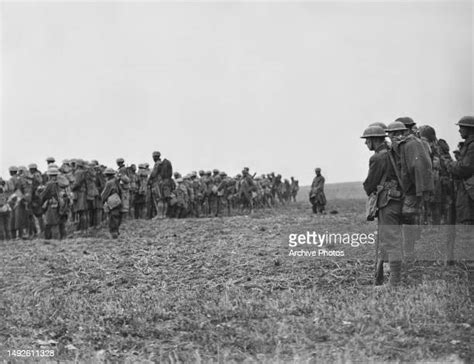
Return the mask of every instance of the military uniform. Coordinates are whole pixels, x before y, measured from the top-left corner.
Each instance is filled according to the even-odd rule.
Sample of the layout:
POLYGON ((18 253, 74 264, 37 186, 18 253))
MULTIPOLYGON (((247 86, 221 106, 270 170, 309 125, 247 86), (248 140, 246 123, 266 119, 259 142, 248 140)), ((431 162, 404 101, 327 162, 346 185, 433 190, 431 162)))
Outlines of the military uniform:
POLYGON ((399 284, 401 279, 402 242, 403 242, 401 225, 402 215, 402 194, 400 185, 393 160, 393 156, 391 157, 389 148, 384 140, 385 136, 385 130, 380 126, 374 125, 366 128, 362 137, 366 139, 366 144, 374 153, 369 161, 369 170, 368 175, 363 184, 367 196, 376 196, 377 210, 378 235, 377 237, 381 252, 381 257, 377 257, 376 284, 380 286, 383 282, 383 262, 388 260, 391 267, 390 284, 395 286, 399 284))
POLYGON ((187 187, 184 182, 182 178, 178 178, 176 182, 177 182, 176 188, 174 191, 175 197, 176 195, 175 217, 180 218, 186 217, 186 212, 188 208, 189 200, 188 188, 187 187))
POLYGON ((158 209, 159 203, 162 198, 161 193, 161 176, 160 174, 161 170, 160 166, 161 164, 161 160, 157 160, 154 165, 149 177, 148 182, 149 187, 150 185, 150 197, 151 199, 150 204, 148 207, 148 218, 152 218, 158 214, 158 209))
POLYGON ((419 223, 420 210, 421 202, 428 199, 430 195, 434 190, 434 183, 431 160, 429 155, 420 139, 413 135, 409 134, 397 142, 392 142, 392 150, 398 167, 401 180, 401 185, 404 195, 402 210, 403 223, 404 251, 407 260, 412 261, 414 258, 414 247, 415 243, 420 237, 421 231, 419 223))
MULTIPOLYGON (((108 206, 107 210, 109 218, 109 230, 111 234, 112 238, 117 239, 119 234, 119 230, 122 220, 122 205, 120 204, 117 206, 112 208, 108 206)), ((111 178, 107 180, 103 191, 101 195, 102 203, 104 204, 108 203, 108 200, 112 195, 117 194, 121 199, 121 189, 119 185, 119 181, 115 177, 111 177, 111 178)), ((108 169, 105 173, 110 176, 114 176, 114 170, 108 169)))
POLYGON ((129 187, 130 203, 129 214, 131 218, 136 218, 137 214, 135 211, 135 205, 136 205, 135 201, 138 190, 138 176, 136 172, 134 164, 129 168, 128 172, 128 176, 130 180, 130 189, 129 187))
POLYGON ((325 209, 326 201, 326 197, 324 191, 325 178, 321 175, 314 177, 312 182, 310 194, 310 202, 312 203, 312 207, 313 213, 324 213, 325 209))
POLYGON ((37 234, 36 223, 35 225, 34 217, 38 222, 40 232, 44 232, 43 210, 42 207, 41 199, 39 195, 39 188, 42 187, 43 181, 43 177, 41 173, 36 169, 38 167, 34 164, 30 165, 31 183, 32 193, 30 207, 32 215, 30 225, 31 225, 30 229, 34 236, 37 234))
POLYGON ((139 165, 139 169, 137 173, 136 186, 137 191, 136 191, 134 199, 134 215, 135 219, 140 219, 145 218, 145 213, 147 198, 146 200, 147 194, 147 190, 148 174, 143 165, 139 165))
POLYGON ((248 208, 251 214, 254 208, 252 192, 256 192, 256 187, 255 182, 248 172, 244 170, 242 174, 242 178, 240 184, 239 192, 242 205, 242 209, 248 208))
MULTIPOLYGON (((41 202, 45 209, 45 239, 50 240, 53 236, 52 229, 57 227, 59 230, 59 236, 61 240, 66 237, 66 232, 65 225, 67 221, 69 209, 69 199, 67 195, 67 192, 60 188, 57 180, 50 179, 47 183, 45 190, 41 194, 41 202)), ((59 174, 59 171, 52 170, 49 174, 53 173, 55 175, 59 174)))
POLYGON ((378 208, 379 243, 382 251, 382 255, 392 261, 400 261, 402 257, 402 241, 401 218, 402 203, 401 200, 401 190, 396 175, 389 158, 389 151, 387 145, 383 144, 376 149, 374 154, 369 161, 369 172, 367 177, 363 184, 364 189, 368 196, 377 191, 378 186, 382 186, 382 191, 380 192, 377 204, 378 208), (383 178, 385 180, 382 185, 383 178))
MULTIPOLYGON (((31 195, 31 183, 28 179, 26 173, 26 168, 24 168, 22 173, 20 173, 18 177, 16 189, 17 201, 15 205, 14 212, 15 216, 14 223, 14 230, 18 233, 18 237, 22 238, 26 237, 25 235, 30 227, 30 217, 32 214, 30 209, 31 195)), ((22 170, 20 166, 20 171, 22 170)))
POLYGON ((84 163, 81 159, 76 162, 77 168, 74 174, 74 181, 71 187, 73 194, 73 210, 78 220, 77 230, 83 231, 87 230, 88 226, 88 211, 87 188, 87 173, 84 167, 84 163))
POLYGON ((8 189, 7 183, 0 178, 0 240, 8 240, 11 238, 10 229, 10 225, 11 207, 9 203, 9 198, 11 193, 8 189))
POLYGON ((460 224, 474 225, 474 200, 468 192, 468 188, 474 189, 474 182, 473 178, 474 174, 474 135, 470 135, 465 141, 460 151, 459 160, 457 161, 447 161, 448 165, 447 167, 449 171, 456 179, 457 192, 456 195, 456 222, 460 224))
POLYGON ((87 201, 88 209, 88 221, 90 227, 99 227, 101 223, 102 219, 102 209, 103 209, 100 196, 100 192, 103 187, 101 184, 101 180, 98 176, 98 172, 95 168, 95 165, 91 164, 86 172, 87 201))

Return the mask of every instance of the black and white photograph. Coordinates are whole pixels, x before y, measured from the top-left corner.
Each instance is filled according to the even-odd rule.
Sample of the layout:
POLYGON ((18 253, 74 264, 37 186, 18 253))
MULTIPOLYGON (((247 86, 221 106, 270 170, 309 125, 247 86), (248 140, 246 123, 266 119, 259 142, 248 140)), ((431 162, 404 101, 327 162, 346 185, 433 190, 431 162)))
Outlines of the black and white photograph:
POLYGON ((0 1, 0 363, 473 363, 474 353, 474 0, 221 0, 0 1))

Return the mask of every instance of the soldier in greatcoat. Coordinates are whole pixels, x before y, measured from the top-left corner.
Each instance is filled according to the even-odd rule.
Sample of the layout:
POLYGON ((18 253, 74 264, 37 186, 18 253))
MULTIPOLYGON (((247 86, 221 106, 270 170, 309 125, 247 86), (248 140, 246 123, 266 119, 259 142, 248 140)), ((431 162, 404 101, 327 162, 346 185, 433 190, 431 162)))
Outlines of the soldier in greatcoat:
POLYGON ((119 180, 116 176, 115 170, 108 168, 104 172, 104 174, 107 179, 104 189, 102 192, 101 197, 105 210, 108 214, 109 218, 109 230, 113 239, 117 239, 120 233, 119 231, 122 220, 122 209, 121 198, 122 190, 119 184, 119 180))
POLYGON ((61 187, 58 181, 59 170, 53 167, 48 169, 47 173, 49 178, 45 188, 41 195, 41 202, 45 210, 45 239, 52 239, 53 235, 53 229, 59 229, 59 238, 62 239, 66 237, 66 232, 65 225, 67 221, 70 203, 67 191, 61 187))
POLYGON ((325 212, 326 198, 324 190, 325 179, 321 173, 321 168, 317 167, 315 171, 316 176, 314 178, 312 182, 310 193, 310 201, 312 205, 312 209, 314 214, 318 213, 324 214, 325 212))
POLYGON ((412 269, 415 258, 415 242, 420 238, 421 230, 419 225, 420 207, 424 201, 428 201, 434 190, 434 182, 431 159, 429 154, 421 140, 411 133, 402 122, 396 121, 388 124, 387 131, 391 141, 391 147, 392 153, 395 159, 400 178, 404 196, 402 209, 404 246, 404 257, 406 264, 407 270, 412 269))
POLYGON ((456 180, 457 193, 456 196, 456 223, 466 225, 474 225, 474 116, 464 116, 457 124, 459 127, 459 132, 464 141, 459 151, 459 156, 457 161, 452 161, 444 157, 448 170, 456 180))
POLYGON ((74 181, 71 187, 71 189, 74 195, 73 206, 73 210, 76 215, 78 221, 77 230, 80 231, 86 231, 88 227, 88 217, 87 182, 87 173, 85 167, 85 161, 78 159, 75 164, 76 165, 76 169, 74 173, 74 181))
POLYGON ((32 191, 30 207, 32 213, 30 223, 30 234, 36 237, 37 232, 36 224, 34 220, 35 218, 38 222, 39 227, 42 234, 44 230, 43 212, 41 200, 39 195, 42 187, 43 187, 43 178, 42 173, 38 171, 37 166, 34 162, 28 166, 31 180, 31 191, 32 191))

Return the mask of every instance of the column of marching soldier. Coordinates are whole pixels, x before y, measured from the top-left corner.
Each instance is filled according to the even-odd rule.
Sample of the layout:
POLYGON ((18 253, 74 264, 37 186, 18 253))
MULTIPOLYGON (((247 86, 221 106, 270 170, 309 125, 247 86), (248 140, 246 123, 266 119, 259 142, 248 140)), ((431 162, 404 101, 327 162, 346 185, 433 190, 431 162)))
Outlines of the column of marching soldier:
POLYGON ((190 217, 204 217, 230 215, 236 212, 245 213, 252 212, 254 208, 272 207, 294 201, 299 188, 298 181, 291 177, 291 182, 274 173, 258 176, 250 174, 249 168, 245 167, 241 174, 231 177, 219 170, 195 172, 182 176, 177 172, 173 173, 172 164, 168 159, 161 159, 160 152, 152 152, 154 164, 151 169, 148 163, 143 164, 126 166, 123 158, 116 159, 118 169, 107 168, 94 160, 89 162, 79 159, 64 160, 61 166, 55 165, 55 158, 47 158, 48 167, 44 174, 39 171, 36 164, 31 164, 27 167, 9 167, 10 178, 6 180, 0 179, 0 239, 31 238, 44 234, 44 239, 50 239, 56 234, 61 239, 66 237, 66 224, 74 225, 77 231, 84 232, 91 228, 98 228, 107 220, 112 237, 117 238, 122 220, 127 218, 150 219, 158 215, 177 218, 190 217))
POLYGON ((361 138, 365 139, 368 149, 374 152, 369 162, 369 173, 363 185, 369 198, 368 209, 368 220, 377 217, 380 255, 377 259, 375 285, 384 285, 383 267, 384 261, 389 263, 390 273, 389 286, 398 286, 402 280, 417 280, 415 261, 415 242, 420 238, 421 229, 419 225, 428 224, 463 225, 465 235, 458 237, 467 243, 467 250, 463 252, 466 260, 473 260, 472 255, 474 250, 472 230, 467 227, 474 225, 474 116, 465 116, 457 123, 462 141, 454 152, 454 159, 450 154, 450 149, 446 141, 437 138, 434 128, 426 125, 418 127, 410 117, 401 117, 387 126, 382 123, 373 123, 365 129, 361 138))

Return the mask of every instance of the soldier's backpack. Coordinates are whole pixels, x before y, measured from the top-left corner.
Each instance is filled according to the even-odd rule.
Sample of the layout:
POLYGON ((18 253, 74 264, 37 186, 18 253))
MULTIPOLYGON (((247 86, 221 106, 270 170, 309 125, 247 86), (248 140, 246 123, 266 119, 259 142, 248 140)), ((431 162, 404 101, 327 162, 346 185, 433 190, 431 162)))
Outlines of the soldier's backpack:
POLYGON ((172 165, 170 161, 166 159, 164 159, 161 163, 161 177, 164 179, 168 179, 172 177, 173 173, 172 165))

